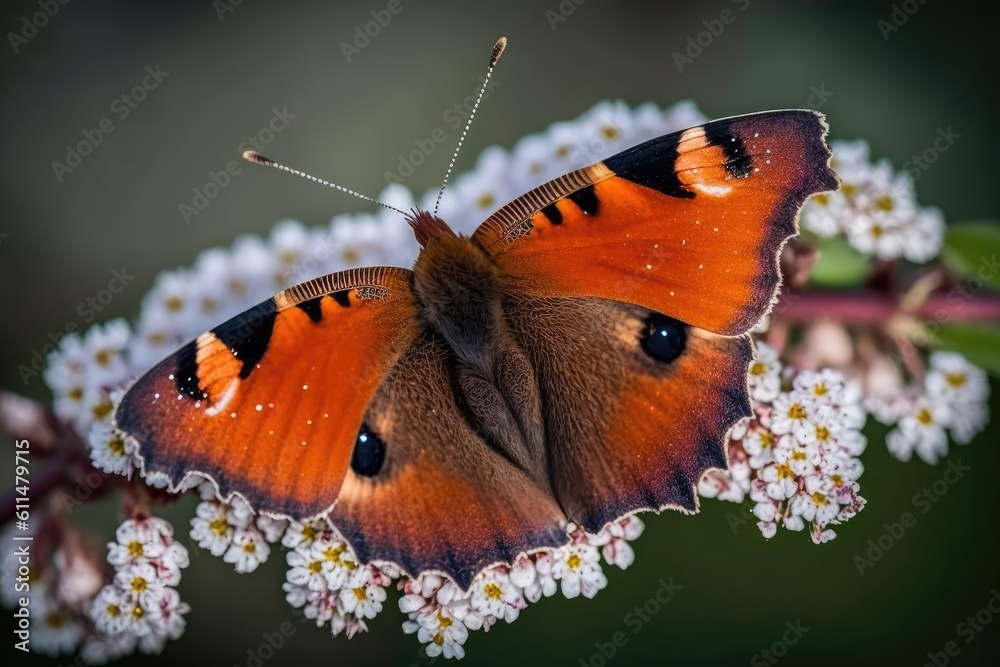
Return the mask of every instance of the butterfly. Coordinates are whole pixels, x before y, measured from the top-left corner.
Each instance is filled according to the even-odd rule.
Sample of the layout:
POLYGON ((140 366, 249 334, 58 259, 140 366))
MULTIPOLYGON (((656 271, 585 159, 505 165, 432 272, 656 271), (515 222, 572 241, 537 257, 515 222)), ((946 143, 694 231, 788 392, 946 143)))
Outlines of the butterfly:
POLYGON ((482 568, 540 549, 565 545, 571 528, 597 533, 609 522, 641 510, 697 511, 696 483, 707 470, 725 468, 727 434, 740 419, 751 416, 746 375, 755 353, 747 332, 772 308, 780 282, 778 257, 806 197, 837 188, 821 113, 792 110, 737 116, 656 138, 531 190, 494 212, 468 237, 457 234, 434 213, 414 210, 406 216, 422 249, 412 268, 378 267, 346 270, 296 285, 201 335, 134 382, 116 410, 116 426, 134 443, 146 475, 164 476, 176 490, 193 474, 211 479, 223 499, 240 495, 258 512, 297 520, 328 517, 363 562, 393 562, 413 576, 428 570, 445 574, 465 589, 482 568))

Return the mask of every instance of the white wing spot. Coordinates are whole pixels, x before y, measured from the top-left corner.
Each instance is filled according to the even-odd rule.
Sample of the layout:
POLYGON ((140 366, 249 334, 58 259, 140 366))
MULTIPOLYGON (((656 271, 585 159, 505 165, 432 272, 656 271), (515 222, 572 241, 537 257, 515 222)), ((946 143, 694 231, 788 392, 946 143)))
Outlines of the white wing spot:
POLYGON ((652 268, 653 267, 649 264, 646 264, 646 268, 647 270, 651 270, 652 268))
POLYGON ((307 390, 308 389, 308 385, 303 385, 302 389, 305 390, 307 390))
POLYGON ((236 412, 232 412, 231 414, 231 418, 235 418, 237 417, 237 413, 236 412))
POLYGON ((255 409, 259 412, 262 411, 263 407, 261 404, 257 404, 255 409))

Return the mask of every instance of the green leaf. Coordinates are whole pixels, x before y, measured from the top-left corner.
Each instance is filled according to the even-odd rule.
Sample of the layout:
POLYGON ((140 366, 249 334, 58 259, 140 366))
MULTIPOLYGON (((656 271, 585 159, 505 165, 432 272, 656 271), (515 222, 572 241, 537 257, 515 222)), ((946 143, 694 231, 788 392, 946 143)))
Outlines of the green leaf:
POLYGON ((946 325, 940 327, 933 336, 932 345, 940 349, 948 350, 960 353, 972 363, 988 371, 994 375, 1000 376, 1000 326, 976 325, 946 325))
POLYGON ((817 247, 820 253, 820 258, 811 275, 812 282, 817 285, 842 287, 857 286, 863 283, 868 274, 870 267, 869 260, 849 245, 846 239, 841 236, 827 238, 821 238, 817 240, 817 247))
POLYGON ((971 279, 975 276, 986 287, 993 290, 1000 290, 1000 272, 996 269, 1000 261, 1000 221, 973 221, 950 225, 946 231, 942 255, 945 265, 962 275, 971 279))

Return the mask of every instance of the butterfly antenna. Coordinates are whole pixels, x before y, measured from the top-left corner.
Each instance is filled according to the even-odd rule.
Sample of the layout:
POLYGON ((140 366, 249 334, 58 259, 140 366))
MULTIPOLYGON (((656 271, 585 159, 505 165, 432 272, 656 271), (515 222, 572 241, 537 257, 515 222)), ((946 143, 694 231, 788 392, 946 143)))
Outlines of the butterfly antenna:
POLYGON ((486 89, 496 64, 506 47, 507 41, 506 37, 501 37, 494 45, 492 49, 487 72, 471 113, 464 129, 459 139, 458 144, 453 154, 437 196, 434 208, 434 214, 436 215, 440 202, 456 160, 486 89))
POLYGON ((294 175, 299 176, 317 183, 349 194, 405 216, 408 215, 404 211, 362 194, 350 189, 316 177, 296 169, 284 165, 253 151, 244 151, 243 158, 253 163, 281 170, 294 175))

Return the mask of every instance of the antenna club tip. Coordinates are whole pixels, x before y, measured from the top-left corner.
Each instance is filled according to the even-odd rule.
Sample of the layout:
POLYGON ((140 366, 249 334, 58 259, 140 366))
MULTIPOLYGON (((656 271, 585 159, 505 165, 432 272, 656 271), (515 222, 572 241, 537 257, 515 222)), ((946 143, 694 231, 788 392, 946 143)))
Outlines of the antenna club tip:
POLYGON ((507 37, 501 37, 496 42, 493 47, 490 58, 489 67, 494 67, 507 46, 507 37))
POLYGON ((263 165, 268 165, 273 164, 273 161, 254 151, 248 150, 243 152, 242 156, 244 160, 263 165))

